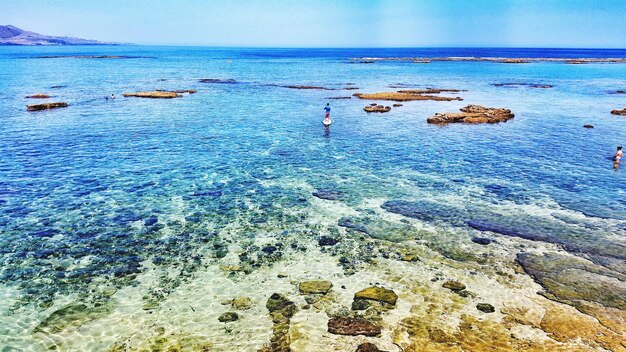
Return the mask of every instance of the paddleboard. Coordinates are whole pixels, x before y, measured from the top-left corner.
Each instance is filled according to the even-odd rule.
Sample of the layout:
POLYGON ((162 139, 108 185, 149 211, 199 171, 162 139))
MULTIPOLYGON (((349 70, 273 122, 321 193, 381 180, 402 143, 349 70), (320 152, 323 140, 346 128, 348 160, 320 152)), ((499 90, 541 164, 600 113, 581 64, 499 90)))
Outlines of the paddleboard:
POLYGON ((332 124, 332 120, 328 119, 324 119, 323 122, 324 125, 326 126, 330 126, 332 124))

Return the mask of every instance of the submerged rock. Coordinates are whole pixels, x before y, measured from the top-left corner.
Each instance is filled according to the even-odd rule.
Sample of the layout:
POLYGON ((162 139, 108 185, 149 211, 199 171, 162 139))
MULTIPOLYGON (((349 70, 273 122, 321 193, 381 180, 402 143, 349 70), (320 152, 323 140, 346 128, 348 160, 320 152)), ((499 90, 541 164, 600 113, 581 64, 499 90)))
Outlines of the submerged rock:
POLYGON ((494 83, 493 86, 500 87, 523 87, 536 88, 545 89, 552 88, 555 86, 547 84, 526 83, 494 83))
POLYGON ((461 92, 461 90, 451 89, 443 89, 427 88, 429 89, 411 90, 402 90, 394 92, 383 92, 368 94, 360 93, 356 93, 353 95, 361 99, 372 100, 387 100, 403 102, 406 101, 428 100, 439 101, 450 101, 455 100, 462 101, 462 97, 448 97, 433 95, 435 94, 439 94, 443 92, 461 92))
POLYGON ((509 109, 501 108, 489 108, 477 105, 468 105, 460 109, 462 113, 438 113, 428 118, 426 122, 433 124, 464 123, 494 123, 505 122, 513 118, 514 114, 509 109))
POLYGON ((178 93, 169 91, 150 91, 148 92, 125 93, 122 95, 125 97, 154 98, 159 99, 168 99, 175 98, 183 96, 179 94, 178 93))
POLYGON ((396 293, 392 290, 381 287, 376 286, 372 286, 355 293, 354 299, 361 299, 377 301, 385 303, 392 305, 396 304, 398 297, 396 293))
POLYGON ((357 336, 355 335, 373 336, 381 335, 381 327, 364 319, 347 317, 332 317, 328 322, 328 332, 335 334, 357 336))
POLYGON ((318 86, 300 85, 284 85, 279 87, 294 89, 307 90, 335 90, 332 88, 330 88, 318 86))
POLYGON ((491 243, 492 241, 492 240, 488 238, 478 237, 472 237, 471 241, 478 244, 483 245, 487 245, 491 243))
POLYGON ((307 281, 299 283, 299 292, 302 294, 327 294, 333 286, 331 282, 329 281, 317 280, 312 281, 307 281))
POLYGON ((381 112, 379 113, 389 112, 391 109, 391 107, 387 106, 380 105, 374 104, 375 105, 365 106, 363 110, 369 113, 374 112, 381 112))
POLYGON ((338 226, 347 228, 352 229, 356 231, 364 233, 368 233, 368 232, 367 228, 363 225, 357 223, 353 220, 349 218, 345 217, 343 217, 338 220, 338 226))
POLYGON ((354 299, 351 306, 351 309, 355 311, 364 310, 365 310, 371 306, 372 305, 371 301, 364 299, 354 299))
POLYGON ((204 79, 200 79, 199 82, 202 83, 207 83, 226 84, 233 84, 238 83, 236 80, 232 79, 218 79, 210 78, 206 78, 204 79))
POLYGON ((65 107, 69 105, 65 102, 55 102, 53 103, 37 104, 31 105, 27 105, 27 111, 37 111, 53 109, 65 107))
POLYGON ((490 304, 486 303, 478 303, 476 306, 477 309, 482 312, 487 313, 493 313, 495 312, 495 308, 490 304))
POLYGON ((381 350, 374 344, 372 343, 363 343, 358 346, 355 352, 386 352, 381 350))
POLYGON ((246 297, 236 297, 230 302, 231 306, 235 309, 242 310, 246 310, 252 307, 252 301, 250 298, 246 297))
POLYGON ((270 313, 277 313, 283 315, 284 317, 291 318, 295 313, 297 309, 296 304, 285 297, 285 296, 277 293, 273 293, 267 300, 266 307, 270 313))
POLYGON ((219 321, 224 323, 237 321, 239 319, 239 315, 237 313, 233 312, 224 312, 218 319, 219 321))
POLYGON ((335 245, 340 241, 332 237, 326 236, 322 236, 318 241, 319 246, 333 246, 335 245))
POLYGON ((404 105, 402 104, 396 103, 391 106, 395 107, 400 107, 404 105))
POLYGON ((321 189, 312 193, 313 196, 324 200, 340 200, 344 198, 344 193, 340 191, 328 189, 321 189))
POLYGON ((613 110, 612 109, 611 114, 621 116, 626 116, 626 108, 619 110, 615 109, 617 110, 613 110))
POLYGON ((580 306, 584 301, 595 302, 607 307, 626 309, 626 275, 614 271, 580 258, 570 255, 563 255, 555 253, 545 253, 541 255, 532 253, 519 253, 516 260, 530 276, 545 289, 545 296, 554 300, 576 306, 580 306))
POLYGON ((107 302, 106 303, 96 307, 91 307, 81 303, 69 305, 57 310, 52 313, 35 327, 33 332, 54 333, 58 333, 64 330, 72 327, 76 328, 103 315, 107 314, 113 307, 111 303, 107 302))
POLYGON ((455 292, 459 292, 465 290, 466 288, 466 286, 460 282, 449 280, 451 281, 446 281, 441 287, 449 289, 455 292))
POLYGON ((587 124, 582 126, 585 128, 592 129, 595 127, 592 125, 587 124))
POLYGON ((45 99, 50 98, 50 96, 46 94, 40 93, 35 93, 37 94, 30 95, 25 97, 25 98, 34 99, 45 99))
POLYGON ((269 311, 274 323, 272 330, 273 334, 270 340, 270 345, 265 350, 275 352, 287 352, 291 351, 290 346, 291 339, 289 334, 290 326, 290 320, 297 310, 296 304, 280 294, 274 292, 269 298, 266 304, 266 307, 269 311))

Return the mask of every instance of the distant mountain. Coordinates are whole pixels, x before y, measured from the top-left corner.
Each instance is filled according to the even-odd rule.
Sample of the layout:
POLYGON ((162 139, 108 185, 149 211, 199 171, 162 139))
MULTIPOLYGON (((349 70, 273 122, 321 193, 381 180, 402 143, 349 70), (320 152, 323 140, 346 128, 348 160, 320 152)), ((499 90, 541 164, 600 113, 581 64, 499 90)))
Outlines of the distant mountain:
POLYGON ((110 43, 84 39, 68 37, 61 37, 49 36, 23 30, 11 25, 5 25, 7 26, 0 25, 0 45, 117 45, 117 43, 110 43))

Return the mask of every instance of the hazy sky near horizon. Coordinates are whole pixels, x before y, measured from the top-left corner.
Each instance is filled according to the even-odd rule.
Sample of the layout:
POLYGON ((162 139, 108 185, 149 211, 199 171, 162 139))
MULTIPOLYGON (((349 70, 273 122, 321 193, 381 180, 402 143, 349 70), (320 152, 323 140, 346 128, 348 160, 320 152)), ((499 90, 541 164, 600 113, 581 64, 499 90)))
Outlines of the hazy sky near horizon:
POLYGON ((591 47, 626 48, 626 0, 352 0, 218 0, 214 1, 192 0, 171 0, 167 1, 147 0, 24 0, 1 5, 0 24, 11 24, 23 29, 49 35, 66 35, 97 40, 146 44, 232 46, 310 47, 396 47, 419 46, 591 47))

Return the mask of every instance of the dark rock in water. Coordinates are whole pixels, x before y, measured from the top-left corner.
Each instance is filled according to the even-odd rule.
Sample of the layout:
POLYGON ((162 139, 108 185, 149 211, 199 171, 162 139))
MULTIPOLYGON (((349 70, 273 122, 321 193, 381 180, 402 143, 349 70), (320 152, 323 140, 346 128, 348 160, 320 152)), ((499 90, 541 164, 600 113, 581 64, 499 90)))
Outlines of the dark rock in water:
POLYGON ((52 89, 58 89, 65 88, 68 86, 64 85, 56 85, 54 86, 49 87, 52 89))
POLYGON ((339 96, 337 97, 328 97, 325 99, 335 100, 349 99, 353 98, 350 96, 339 96))
POLYGON ((154 215, 153 215, 144 221, 144 225, 147 226, 151 226, 157 223, 158 221, 158 217, 154 215))
POLYGON ((217 198, 221 196, 223 194, 221 190, 207 190, 203 191, 195 191, 192 195, 192 196, 197 197, 210 197, 217 198))
POLYGON ((122 214, 116 215, 112 220, 116 223, 121 225, 125 225, 131 222, 135 222, 141 220, 141 216, 130 213, 124 213, 122 214))
POLYGON ((490 304, 486 303, 478 303, 476 306, 477 309, 482 312, 487 313, 493 313, 495 312, 495 308, 490 304))
POLYGON ((27 105, 27 110, 30 111, 37 111, 54 109, 59 108, 67 107, 69 105, 65 102, 56 102, 52 103, 47 103, 41 104, 27 105))
POLYGON ((443 287, 451 290, 455 292, 459 292, 465 290, 466 288, 467 287, 463 284, 457 281, 447 281, 441 286, 443 287))
POLYGON ((356 231, 364 233, 368 233, 367 229, 364 225, 356 224, 352 219, 345 217, 343 217, 338 220, 338 226, 339 226, 352 229, 356 231))
POLYGON ((363 343, 358 346, 355 352, 386 352, 379 349, 375 344, 371 343, 363 343))
POLYGON ((340 241, 332 237, 326 236, 322 236, 318 241, 319 246, 333 246, 335 245, 340 241))
POLYGON ((391 106, 395 107, 399 107, 403 106, 403 104, 397 103, 396 103, 391 106))
POLYGON ((232 79, 219 79, 207 78, 205 79, 200 79, 199 82, 202 83, 207 83, 226 84, 234 84, 238 83, 236 80, 232 79))
POLYGON ((529 233, 522 230, 499 224, 482 221, 474 221, 472 220, 467 222, 467 225, 475 229, 482 231, 487 231, 496 233, 501 234, 506 236, 517 237, 530 240, 549 242, 554 243, 563 244, 563 241, 546 235, 540 234, 529 233))
POLYGON ((294 315, 297 310, 295 303, 289 300, 284 296, 275 292, 269 298, 266 304, 266 308, 269 310, 271 318, 274 323, 272 330, 273 334, 270 340, 270 346, 261 350, 263 351, 286 352, 291 351, 290 346, 290 339, 289 330, 290 318, 294 315))
POLYGON ((339 317, 332 317, 328 322, 328 332, 335 334, 357 336, 355 335, 373 336, 377 336, 381 334, 381 327, 361 318, 339 317))
POLYGON ((618 109, 613 110, 612 109, 611 114, 621 116, 626 116, 626 108, 620 110, 618 109))
POLYGON ((355 293, 354 299, 363 299, 377 301, 385 303, 392 305, 396 304, 398 297, 396 293, 392 290, 381 287, 375 286, 367 288, 355 293))
POLYGON ((326 200, 340 200, 344 198, 344 193, 339 191, 326 189, 321 189, 323 190, 318 190, 312 193, 312 195, 318 198, 326 200))
POLYGON ((545 253, 541 255, 532 253, 519 253, 516 260, 530 276, 545 289, 544 296, 557 301, 575 306, 584 305, 584 301, 596 302, 607 307, 626 309, 626 275, 608 269, 572 255, 563 255, 555 253, 545 253))
POLYGON ((587 124, 583 126, 584 128, 593 129, 594 127, 593 125, 587 124))
POLYGON ((471 241, 478 244, 483 245, 487 245, 491 243, 492 241, 491 239, 482 237, 472 237, 471 241))
POLYGON ((277 293, 273 293, 269 298, 266 304, 266 307, 270 313, 278 312, 285 317, 290 318, 294 315, 297 309, 295 303, 291 301, 284 296, 277 293))
POLYGON ((221 315, 220 315, 218 319, 220 322, 224 322, 224 323, 237 321, 239 319, 239 315, 235 312, 226 312, 221 315))
POLYGON ((267 246, 263 248, 262 247, 262 252, 266 253, 271 255, 272 254, 278 250, 278 248, 274 246, 267 246))
POLYGON ((351 309, 355 311, 364 310, 365 310, 371 306, 372 304, 369 300, 363 299, 354 299, 352 305, 351 304, 351 309))

